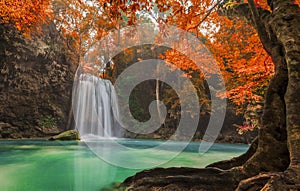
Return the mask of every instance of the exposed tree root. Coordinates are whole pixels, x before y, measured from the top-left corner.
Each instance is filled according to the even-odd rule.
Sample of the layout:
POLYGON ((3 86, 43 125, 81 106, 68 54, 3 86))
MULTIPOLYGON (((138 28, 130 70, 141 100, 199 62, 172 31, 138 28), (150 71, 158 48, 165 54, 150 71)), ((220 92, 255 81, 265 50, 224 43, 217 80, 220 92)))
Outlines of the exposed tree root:
POLYGON ((258 191, 256 190, 265 191, 296 191, 300 190, 300 185, 289 180, 284 172, 275 172, 261 173, 255 176, 242 180, 238 176, 242 172, 242 168, 234 168, 230 170, 223 170, 216 168, 206 168, 202 169, 186 168, 174 168, 165 169, 161 168, 157 168, 149 170, 145 170, 136 174, 137 175, 127 178, 116 190, 129 191, 204 191, 220 191, 218 190, 227 191, 258 191))
POLYGON ((300 184, 296 184, 288 181, 284 173, 262 173, 258 175, 241 181, 238 186, 236 190, 237 191, 254 191, 258 190, 265 191, 296 191, 300 190, 300 184))
POLYGON ((179 191, 192 190, 217 190, 232 191, 237 186, 238 182, 235 178, 234 174, 230 171, 226 171, 216 168, 206 168, 202 169, 188 168, 169 168, 165 169, 161 168, 154 168, 156 169, 146 170, 138 173, 134 176, 130 177, 123 182, 119 190, 143 191, 148 190, 158 191, 169 190, 179 191))

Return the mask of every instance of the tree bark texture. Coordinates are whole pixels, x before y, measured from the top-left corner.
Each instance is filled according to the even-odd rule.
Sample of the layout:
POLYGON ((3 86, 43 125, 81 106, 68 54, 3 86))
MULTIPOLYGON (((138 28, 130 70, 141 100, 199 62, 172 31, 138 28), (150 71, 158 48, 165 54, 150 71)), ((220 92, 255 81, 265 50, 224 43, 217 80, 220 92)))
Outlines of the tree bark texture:
POLYGON ((259 129, 258 141, 254 142, 247 153, 239 157, 228 161, 215 163, 208 166, 217 168, 212 168, 193 170, 194 174, 185 169, 155 169, 139 173, 134 176, 127 179, 122 185, 133 190, 140 190, 144 189, 151 190, 235 190, 245 191, 256 190, 300 190, 300 82, 300 9, 298 5, 294 4, 293 0, 269 0, 270 11, 257 8, 254 4, 253 0, 249 0, 247 4, 239 4, 228 9, 222 9, 221 13, 229 17, 238 17, 246 20, 255 27, 265 49, 272 58, 275 65, 275 74, 270 83, 265 98, 264 110, 262 118, 263 128, 259 129), (189 183, 193 185, 188 188, 189 183))

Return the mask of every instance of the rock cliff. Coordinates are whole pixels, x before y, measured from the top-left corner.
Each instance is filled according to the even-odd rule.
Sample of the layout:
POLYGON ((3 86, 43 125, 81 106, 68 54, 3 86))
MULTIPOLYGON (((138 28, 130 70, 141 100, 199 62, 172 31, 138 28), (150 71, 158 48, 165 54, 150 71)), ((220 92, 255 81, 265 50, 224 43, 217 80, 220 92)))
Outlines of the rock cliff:
POLYGON ((73 77, 77 66, 76 60, 76 56, 69 51, 65 40, 56 29, 53 23, 48 24, 43 26, 42 32, 37 34, 32 34, 30 38, 26 37, 19 31, 9 24, 0 23, 0 114, 0 138, 25 138, 46 136, 66 129, 71 102, 71 97, 73 77))

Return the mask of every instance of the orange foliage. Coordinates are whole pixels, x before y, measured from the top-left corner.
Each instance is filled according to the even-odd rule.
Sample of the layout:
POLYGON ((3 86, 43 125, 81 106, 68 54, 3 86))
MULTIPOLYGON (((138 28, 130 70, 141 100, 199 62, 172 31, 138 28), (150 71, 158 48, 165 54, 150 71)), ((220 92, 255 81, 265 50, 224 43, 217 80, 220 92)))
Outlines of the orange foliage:
POLYGON ((251 26, 240 20, 235 20, 231 21, 224 17, 219 31, 214 33, 214 42, 211 50, 215 56, 223 72, 223 76, 226 82, 227 94, 228 97, 238 104, 241 104, 257 100, 261 100, 268 83, 274 72, 274 66, 269 56, 265 51, 256 32, 251 26))
POLYGON ((32 29, 33 26, 38 27, 41 23, 45 23, 50 16, 51 18, 50 0, 7 0, 3 1, 4 0, 0 1, 0 18, 2 22, 13 22, 15 25, 17 29, 27 32, 32 29))
MULTIPOLYGON (((65 16, 61 18, 64 27, 71 31, 77 31, 72 36, 79 42, 86 42, 85 45, 92 44, 94 40, 98 40, 107 34, 107 31, 114 29, 119 29, 125 26, 135 24, 142 22, 141 11, 147 12, 150 17, 156 21, 162 31, 165 24, 169 24, 174 25, 181 29, 191 32, 201 40, 210 49, 223 73, 224 78, 227 86, 227 94, 232 100, 238 104, 242 104, 253 100, 262 99, 264 92, 269 80, 273 74, 273 64, 267 53, 263 49, 258 36, 254 29, 243 21, 239 20, 232 21, 218 15, 217 9, 218 3, 212 4, 212 0, 191 0, 187 1, 157 0, 155 2, 147 0, 117 1, 102 0, 92 5, 72 0, 64 1, 56 0, 66 7, 64 15, 70 15, 67 17, 73 17, 72 22, 68 21, 65 16), (90 31, 96 31, 94 36, 91 39, 90 31), (152 13, 157 8, 160 14, 152 13), (99 14, 95 14, 98 10, 99 14)), ((181 53, 174 50, 171 50, 161 57, 178 68, 188 72, 190 74, 199 69, 191 60, 181 53)), ((269 9, 266 0, 255 0, 255 4, 261 8, 269 9)), ((211 70, 208 72, 213 72, 214 68, 209 68, 210 64, 209 59, 204 59, 203 66, 211 70)), ((174 45, 174 47, 183 46, 183 48, 190 49, 189 45, 184 43, 174 45)), ((200 55, 200 51, 195 51, 193 56, 196 60, 200 55)), ((80 46, 82 51, 86 50, 89 48, 80 46)), ((157 44, 159 46, 159 38, 157 44)), ((247 4, 247 1, 242 2, 247 4)))
MULTIPOLYGON (((267 0, 254 0, 254 3, 257 7, 265 9, 270 10, 270 9, 267 3, 267 0)), ((244 0, 244 3, 248 3, 248 0, 244 0)))
MULTIPOLYGON (((274 72, 274 67, 271 59, 263 48, 258 35, 254 29, 242 20, 231 20, 218 15, 218 6, 221 1, 203 0, 125 0, 53 0, 52 5, 52 11, 50 11, 50 0, 8 0, 0 2, 0 19, 5 22, 13 22, 18 29, 26 31, 38 24, 45 22, 52 12, 58 29, 66 37, 68 45, 73 48, 73 51, 82 55, 89 52, 93 63, 101 64, 99 53, 89 49, 112 30, 120 31, 121 28, 145 22, 155 22, 163 34, 156 39, 155 46, 161 45, 162 40, 169 35, 165 24, 173 25, 185 31, 191 32, 208 48, 213 55, 221 71, 226 84, 227 96, 238 105, 241 112, 245 111, 248 105, 254 102, 260 102, 263 98, 264 92, 274 72)), ((191 78, 198 74, 202 77, 204 72, 215 73, 211 63, 210 54, 201 52, 201 47, 191 53, 193 59, 202 61, 203 67, 208 71, 200 71, 194 62, 182 53, 174 50, 180 46, 181 50, 192 49, 190 44, 174 40, 173 49, 160 56, 172 65, 171 69, 177 68, 185 71, 187 76, 191 78)), ((131 38, 136 31, 132 31, 127 34, 119 34, 123 37, 116 39, 112 39, 112 43, 107 41, 98 48, 105 59, 109 58, 112 49, 118 49, 144 37, 131 38)), ((266 0, 253 0, 257 7, 271 11, 266 0)), ((125 54, 132 54, 131 49, 126 49, 125 54)), ((243 0, 238 3, 248 3, 248 0, 243 0)), ((295 0, 296 5, 300 5, 300 0, 295 0)), ((232 1, 234 7, 237 1, 232 1)))
MULTIPOLYGON (((212 5, 210 1, 198 1, 194 1, 183 3, 175 2, 172 8, 172 12, 165 21, 175 25, 182 29, 187 30, 202 39, 205 44, 213 54, 218 63, 225 81, 227 90, 227 96, 239 105, 247 104, 252 101, 257 101, 263 99, 264 92, 274 71, 274 67, 270 57, 264 50, 257 34, 253 28, 242 20, 230 20, 225 17, 220 17, 216 10, 216 5, 212 5)), ((183 55, 174 51, 169 51, 163 58, 172 63, 182 70, 194 70, 196 65, 183 55)), ((266 1, 257 0, 255 3, 258 7, 269 9, 266 1)), ((210 62, 204 63, 206 69, 209 67, 210 62)))
MULTIPOLYGON (((174 25, 181 29, 191 32, 201 40, 210 49, 223 73, 223 76, 227 84, 228 96, 239 105, 253 99, 260 99, 274 70, 272 62, 268 55, 264 50, 254 29, 242 21, 235 20, 231 21, 226 18, 219 16, 217 10, 219 1, 203 0, 157 0, 153 1, 145 0, 134 0, 130 1, 122 0, 115 1, 107 0, 95 0, 91 1, 75 0, 53 0, 53 6, 54 20, 58 28, 69 39, 68 44, 77 52, 82 54, 86 53, 93 44, 106 35, 111 30, 118 30, 126 26, 136 24, 140 22, 156 22, 162 31, 165 24, 174 25)), ((52 12, 49 9, 49 0, 30 0, 16 1, 8 0, 0 2, 0 16, 4 22, 13 21, 19 29, 23 29, 32 25, 46 20, 52 12)), ((184 55, 177 51, 171 50, 163 56, 166 61, 173 64, 180 69, 191 72, 198 69, 194 63, 184 55)), ((254 0, 255 4, 259 7, 269 10, 266 0, 254 0)), ((203 65, 208 69, 210 64, 209 59, 203 61, 203 65)), ((193 54, 194 59, 204 55, 199 55, 200 49, 193 54)), ((184 48, 188 49, 190 45, 182 43, 175 46, 185 46, 184 48)), ((299 5, 299 0, 294 1, 299 5)), ((131 41, 127 37, 125 41, 131 41)), ((245 0, 242 3, 246 3, 249 1, 245 0)), ((128 42, 117 42, 125 44, 128 42)), ((156 44, 159 45, 159 38, 156 44)), ((214 72, 211 68, 209 72, 214 72)))

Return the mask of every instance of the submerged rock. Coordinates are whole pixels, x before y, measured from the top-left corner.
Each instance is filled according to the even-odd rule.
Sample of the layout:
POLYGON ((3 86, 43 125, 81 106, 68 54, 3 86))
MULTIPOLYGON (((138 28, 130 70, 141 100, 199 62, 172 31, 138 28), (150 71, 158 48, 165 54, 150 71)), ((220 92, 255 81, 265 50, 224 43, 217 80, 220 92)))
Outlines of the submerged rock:
POLYGON ((80 140, 80 138, 79 134, 77 130, 69 130, 64 132, 63 132, 57 135, 50 138, 49 140, 80 140))

